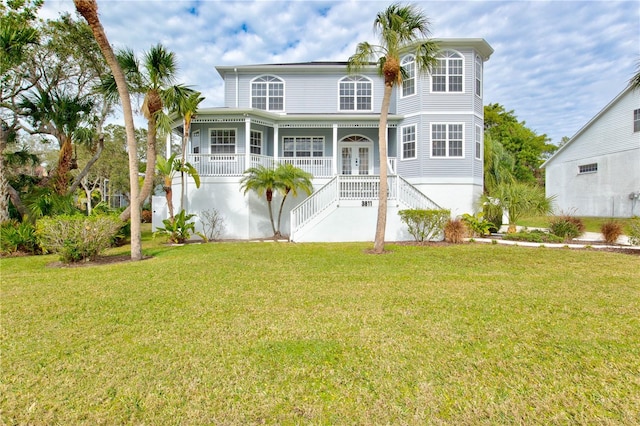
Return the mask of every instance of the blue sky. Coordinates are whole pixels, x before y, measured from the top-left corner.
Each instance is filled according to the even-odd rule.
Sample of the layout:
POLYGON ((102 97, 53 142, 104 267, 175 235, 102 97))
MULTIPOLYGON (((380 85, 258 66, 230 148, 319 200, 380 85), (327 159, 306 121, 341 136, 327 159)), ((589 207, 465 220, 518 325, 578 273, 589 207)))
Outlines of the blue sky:
MULTIPOLYGON (((433 38, 483 38, 496 50, 485 66, 485 104, 500 103, 539 134, 545 133, 556 144, 564 136, 572 136, 620 92, 624 89, 640 64, 640 1, 584 1, 413 1, 430 20, 433 38)), ((180 82, 193 86, 206 96, 203 107, 223 106, 222 82, 214 66, 313 61, 346 61, 360 41, 377 42, 371 28, 375 15, 393 2, 360 0, 340 1, 216 1, 98 0, 100 17, 111 43, 116 47, 129 47, 139 54, 158 42, 176 53, 180 67, 180 82)), ((72 0, 46 0, 40 16, 55 19, 61 11, 74 11, 72 0)))

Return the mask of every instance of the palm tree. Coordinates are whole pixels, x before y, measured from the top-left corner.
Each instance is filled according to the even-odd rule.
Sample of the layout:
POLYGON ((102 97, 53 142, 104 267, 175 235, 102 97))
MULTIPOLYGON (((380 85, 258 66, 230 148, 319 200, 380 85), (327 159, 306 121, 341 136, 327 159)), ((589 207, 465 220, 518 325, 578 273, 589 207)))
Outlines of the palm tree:
MULTIPOLYGON (((158 122, 163 114, 163 109, 168 103, 167 94, 172 88, 176 78, 177 64, 174 53, 166 50, 161 44, 157 44, 148 51, 144 53, 142 63, 137 59, 132 49, 123 49, 117 52, 116 57, 125 74, 130 92, 144 96, 141 111, 147 122, 147 160, 145 176, 140 195, 141 204, 150 195, 154 182, 157 138, 158 122)), ((101 83, 101 91, 112 97, 117 95, 117 88, 113 75, 104 77, 101 83)))
POLYGON ((281 219, 283 208, 288 195, 290 194, 296 198, 298 194, 298 190, 302 190, 309 196, 313 190, 313 186, 311 181, 313 177, 311 174, 289 163, 281 164, 275 170, 277 179, 282 183, 282 187, 281 191, 282 195, 282 199, 279 210, 277 224, 276 234, 279 236, 281 235, 280 229, 281 219))
POLYGON ((113 74, 123 109, 127 139, 127 143, 129 158, 129 172, 131 203, 135 208, 131 208, 131 260, 142 260, 141 233, 141 212, 139 207, 140 199, 138 179, 138 163, 134 124, 130 98, 125 77, 102 26, 98 16, 98 8, 96 0, 74 0, 74 4, 77 10, 85 19, 91 28, 95 38, 113 74))
POLYGON ((157 172, 163 179, 163 188, 167 202, 167 205, 171 222, 173 223, 174 219, 174 209, 172 199, 172 183, 175 176, 178 172, 185 173, 192 177, 194 179, 197 189, 200 185, 200 178, 198 173, 194 166, 189 163, 182 163, 181 160, 176 158, 176 154, 173 154, 167 159, 160 155, 157 156, 156 165, 157 172))
POLYGON ((247 169, 244 173, 244 175, 241 181, 241 190, 244 190, 244 194, 251 190, 255 191, 259 196, 266 195, 267 204, 268 204, 269 215, 274 237, 279 236, 275 226, 272 209, 273 192, 278 192, 284 190, 284 185, 276 173, 275 169, 269 167, 259 166, 247 169))
POLYGON ((631 86, 635 88, 640 89, 640 59, 638 62, 637 68, 637 72, 632 78, 630 81, 631 86))
MULTIPOLYGON (((183 166, 186 164, 186 149, 190 134, 191 121, 195 116, 199 105, 205 98, 201 96, 201 92, 195 91, 189 88, 182 86, 174 86, 168 93, 167 99, 171 104, 172 111, 178 114, 183 120, 183 133, 181 151, 181 162, 183 166)), ((184 208, 185 200, 185 179, 184 172, 181 172, 181 196, 180 201, 181 208, 184 208)))
POLYGON ((388 184, 387 179, 387 120, 392 91, 394 86, 402 83, 404 69, 400 66, 400 55, 404 53, 412 53, 419 72, 429 72, 436 62, 437 45, 432 41, 427 39, 430 34, 429 21, 414 5, 391 4, 384 12, 379 12, 374 21, 374 30, 380 37, 381 45, 373 45, 363 41, 357 45, 355 54, 348 59, 348 72, 358 72, 376 61, 379 74, 384 78, 384 90, 379 123, 379 146, 380 168, 379 203, 374 246, 374 253, 382 253, 384 249, 384 237, 386 226, 388 184))
POLYGON ((92 139, 92 131, 81 126, 89 121, 93 104, 91 100, 77 96, 70 96, 57 90, 49 92, 39 90, 34 96, 22 98, 19 105, 27 115, 35 128, 41 128, 55 137, 60 145, 60 149, 58 163, 53 174, 53 185, 58 194, 63 195, 67 192, 69 181, 69 172, 78 166, 73 163, 73 148, 74 140, 81 142, 86 142, 92 139))

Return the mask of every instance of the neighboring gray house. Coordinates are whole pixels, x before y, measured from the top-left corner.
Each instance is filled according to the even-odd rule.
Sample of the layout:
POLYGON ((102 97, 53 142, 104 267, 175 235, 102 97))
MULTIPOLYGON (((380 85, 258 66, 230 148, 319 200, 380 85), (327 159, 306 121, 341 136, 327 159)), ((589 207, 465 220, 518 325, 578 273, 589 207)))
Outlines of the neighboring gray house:
MULTIPOLYGON (((379 177, 378 122, 383 93, 383 81, 374 66, 356 75, 347 74, 346 62, 310 62, 266 65, 220 66, 216 68, 225 83, 225 107, 200 109, 192 123, 188 159, 200 172, 202 185, 198 190, 190 182, 184 207, 190 214, 214 208, 224 217, 226 228, 222 238, 268 238, 272 233, 264 199, 252 193, 245 195, 240 191, 240 180, 247 167, 289 162, 314 175, 314 194, 287 201, 281 231, 295 241, 373 241, 375 228, 379 177)), ((483 66, 494 51, 484 39, 437 39, 441 49, 437 66, 430 75, 418 75, 413 57, 407 54, 401 61, 408 74, 402 85, 394 89, 388 124, 389 178, 389 202, 387 240, 410 239, 396 212, 404 208, 449 208, 453 216, 472 212, 483 186, 483 66)), ((176 178, 173 193, 178 195, 180 182, 176 178)), ((181 133, 182 125, 176 125, 175 133, 181 133)), ((173 196, 177 212, 180 207, 173 196)))
POLYGON ((640 90, 628 86, 606 106, 550 158, 542 165, 546 170, 546 196, 556 195, 556 211, 583 216, 606 217, 625 217, 640 216, 640 90))

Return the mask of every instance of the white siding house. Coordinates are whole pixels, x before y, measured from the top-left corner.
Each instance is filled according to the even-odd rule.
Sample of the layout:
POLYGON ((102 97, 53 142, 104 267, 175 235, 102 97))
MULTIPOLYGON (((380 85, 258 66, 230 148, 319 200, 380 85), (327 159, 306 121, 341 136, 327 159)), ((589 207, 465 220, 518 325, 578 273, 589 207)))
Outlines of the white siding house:
MULTIPOLYGON (((272 233, 265 200, 252 193, 244 194, 240 189, 240 179, 247 168, 258 165, 270 166, 284 162, 293 164, 313 174, 314 194, 286 201, 281 231, 295 241, 371 241, 374 236, 377 208, 379 172, 378 125, 384 85, 374 66, 354 75, 347 73, 346 62, 311 62, 216 67, 225 84, 225 107, 200 109, 192 122, 188 159, 199 171, 202 185, 198 190, 190 182, 184 208, 191 214, 214 208, 224 217, 226 226, 223 238, 253 239, 270 237, 272 233)), ((401 61, 410 76, 394 90, 388 121, 389 185, 387 241, 410 239, 397 214, 400 209, 441 207, 451 210, 453 216, 472 212, 483 186, 483 101, 482 96, 483 66, 494 51, 483 39, 437 39, 441 50, 438 65, 429 76, 417 74, 412 56, 406 54, 401 61)), ((180 181, 175 180, 174 194, 180 193, 180 181)), ((176 122, 175 133, 182 133, 182 125, 176 122)))
POLYGON ((608 217, 630 217, 640 215, 640 90, 629 86, 606 106, 550 158, 542 165, 546 170, 546 196, 556 195, 556 210, 581 216, 608 217))

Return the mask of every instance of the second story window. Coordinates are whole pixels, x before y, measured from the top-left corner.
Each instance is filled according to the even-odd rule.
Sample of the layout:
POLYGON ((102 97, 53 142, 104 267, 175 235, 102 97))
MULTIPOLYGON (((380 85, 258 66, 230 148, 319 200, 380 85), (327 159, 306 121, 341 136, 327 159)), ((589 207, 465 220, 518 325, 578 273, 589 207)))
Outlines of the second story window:
POLYGON ((416 72, 415 68, 415 60, 414 56, 410 55, 403 58, 401 62, 401 65, 405 72, 403 76, 402 87, 402 97, 405 97, 413 95, 416 93, 415 77, 416 72))
POLYGON ((436 65, 432 72, 432 92, 463 92, 463 58, 461 54, 451 51, 444 51, 438 55, 436 65))
POLYGON ((339 84, 339 111, 372 111, 372 84, 370 80, 361 76, 350 76, 342 79, 339 84))
POLYGON ((253 108, 271 111, 284 111, 284 82, 279 78, 272 76, 263 76, 254 80, 251 84, 251 106, 253 108))
POLYGON ((409 159, 416 158, 416 125, 412 125, 408 126, 402 127, 402 159, 409 159))
POLYGON ((432 150, 431 155, 432 157, 455 158, 455 157, 462 158, 463 156, 463 124, 456 124, 438 123, 436 124, 432 124, 432 150))
POLYGON ((475 65, 475 94, 480 97, 482 96, 481 92, 482 88, 482 62, 479 56, 476 56, 475 65))
POLYGON ((633 123, 634 132, 640 132, 640 109, 636 109, 635 111, 634 109, 634 119, 633 123))

